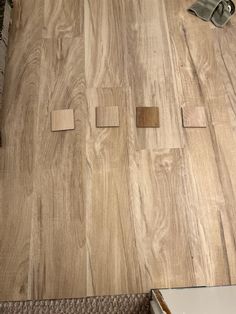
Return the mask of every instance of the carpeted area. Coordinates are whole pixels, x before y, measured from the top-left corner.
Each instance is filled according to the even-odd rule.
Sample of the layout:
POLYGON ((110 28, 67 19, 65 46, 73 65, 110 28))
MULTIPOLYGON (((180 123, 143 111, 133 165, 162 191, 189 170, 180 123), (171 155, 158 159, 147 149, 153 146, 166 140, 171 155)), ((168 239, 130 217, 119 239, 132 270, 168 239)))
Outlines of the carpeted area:
POLYGON ((0 313, 3 314, 73 314, 96 314, 94 313, 105 314, 149 314, 150 312, 150 294, 134 294, 130 295, 105 296, 101 297, 91 297, 76 299, 53 300, 35 301, 13 302, 0 302, 0 313))
POLYGON ((11 0, 0 0, 0 33, 2 33, 4 20, 5 7, 7 3, 12 7, 13 5, 13 1, 11 0))

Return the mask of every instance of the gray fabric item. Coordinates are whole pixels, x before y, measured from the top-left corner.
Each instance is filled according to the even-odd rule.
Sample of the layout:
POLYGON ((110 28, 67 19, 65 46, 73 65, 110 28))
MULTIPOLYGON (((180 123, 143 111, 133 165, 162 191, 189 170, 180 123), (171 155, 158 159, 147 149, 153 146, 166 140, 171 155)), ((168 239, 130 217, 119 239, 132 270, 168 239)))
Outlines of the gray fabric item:
POLYGON ((83 314, 146 314, 150 314, 150 300, 151 298, 149 293, 145 294, 119 295, 113 296, 95 297, 91 297, 76 299, 50 300, 29 301, 15 302, 0 302, 0 313, 3 314, 83 314))
POLYGON ((205 21, 212 21, 214 25, 218 27, 222 27, 227 23, 234 13, 235 12, 235 8, 234 3, 230 0, 197 0, 188 10, 189 12, 194 14, 200 18, 205 21))

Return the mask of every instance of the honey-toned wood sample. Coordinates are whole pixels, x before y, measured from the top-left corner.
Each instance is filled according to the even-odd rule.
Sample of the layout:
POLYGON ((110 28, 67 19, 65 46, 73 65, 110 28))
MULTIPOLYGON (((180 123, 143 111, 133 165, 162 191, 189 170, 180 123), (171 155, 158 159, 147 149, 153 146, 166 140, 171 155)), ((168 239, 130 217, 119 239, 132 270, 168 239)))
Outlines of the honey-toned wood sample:
POLYGON ((52 111, 51 117, 52 127, 52 131, 59 131, 68 130, 72 130, 75 128, 74 121, 74 113, 73 109, 65 109, 63 110, 56 110, 52 111))
POLYGON ((120 124, 119 119, 119 107, 117 106, 104 106, 100 107, 96 107, 96 125, 98 128, 107 127, 119 127, 120 124))
POLYGON ((207 121, 206 117, 205 108, 202 106, 190 106, 188 107, 182 107, 182 114, 183 126, 186 128, 205 128, 207 125, 207 121))
POLYGON ((160 126, 159 112, 159 108, 157 107, 137 107, 136 110, 136 124, 138 128, 159 128, 160 126))

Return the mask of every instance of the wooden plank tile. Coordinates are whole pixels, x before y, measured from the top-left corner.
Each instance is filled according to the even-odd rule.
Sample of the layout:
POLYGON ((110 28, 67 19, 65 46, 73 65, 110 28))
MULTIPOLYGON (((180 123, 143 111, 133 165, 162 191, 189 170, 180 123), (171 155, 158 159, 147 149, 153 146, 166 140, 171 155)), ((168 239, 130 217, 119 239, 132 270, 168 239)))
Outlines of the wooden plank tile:
POLYGON ((63 110, 56 110, 52 111, 51 116, 52 127, 52 131, 59 131, 68 130, 72 130, 75 128, 74 121, 74 113, 73 109, 65 109, 63 110))
POLYGON ((16 300, 28 298, 28 275, 30 260, 30 247, 34 173, 35 151, 35 122, 37 118, 38 112, 37 108, 40 76, 41 46, 37 36, 40 25, 40 23, 36 32, 36 25, 40 18, 40 1, 23 0, 23 1, 14 1, 15 11, 11 36, 11 43, 8 53, 8 58, 7 73, 5 76, 5 82, 6 86, 1 115, 2 122, 1 127, 4 141, 4 145, 1 149, 0 164, 0 188, 1 192, 0 199, 0 300, 16 300), (34 14, 37 5, 38 13, 38 20, 34 14), (31 7, 31 16, 30 13, 29 7, 31 7))
MULTIPOLYGON (((228 269, 229 275, 229 284, 234 284, 236 281, 236 252, 235 248, 236 228, 236 210, 235 212, 236 195, 236 128, 233 128, 229 125, 215 125, 214 128, 214 133, 216 141, 216 150, 218 165, 218 169, 219 173, 225 200, 226 204, 226 208, 220 209, 222 239, 224 244, 224 253, 227 260, 228 269)), ((221 275, 221 280, 225 282, 225 278, 221 275)))
POLYGON ((187 199, 186 199, 188 210, 187 214, 188 218, 188 223, 190 228, 189 235, 191 252, 193 257, 193 263, 195 271, 196 285, 215 285, 230 284, 230 279, 229 262, 227 254, 225 252, 225 245, 224 232, 221 227, 220 212, 225 212, 226 206, 224 195, 222 188, 221 181, 219 177, 219 169, 215 157, 215 148, 213 148, 211 136, 208 128, 198 129, 186 128, 187 145, 184 151, 184 158, 185 170, 184 181, 187 199))
POLYGON ((166 23, 165 6, 165 1, 158 1, 154 0, 144 1, 130 0, 124 2, 125 6, 126 22, 127 54, 127 69, 129 85, 131 90, 132 121, 129 123, 133 123, 132 128, 136 135, 136 149, 153 149, 180 148, 184 146, 183 135, 183 131, 181 121, 181 115, 178 106, 178 93, 175 93, 175 74, 172 67, 172 61, 173 55, 171 51, 171 39, 169 34, 168 23, 166 23), (159 107, 160 113, 160 128, 148 128, 145 130, 137 128, 135 119, 136 107, 140 107, 145 105, 159 107))
POLYGON ((188 107, 182 107, 181 109, 182 113, 182 117, 183 125, 185 128, 203 128, 207 127, 207 121, 206 117, 205 108, 202 106, 190 106, 188 107))
MULTIPOLYGON (((9 172, 9 167, 8 169, 4 168, 4 174, 1 170, 0 188, 1 192, 0 227, 0 236, 1 240, 0 251, 0 300, 12 300, 27 299, 28 285, 27 275, 28 273, 30 260, 29 256, 30 252, 31 222, 32 217, 33 195, 32 191, 33 189, 33 176, 29 173, 18 170, 9 172)), ((8 167, 15 161, 18 166, 18 160, 19 152, 8 148, 8 155, 5 155, 4 159, 9 158, 8 167), (14 161, 10 156, 15 156, 14 161)), ((25 151, 28 151, 28 154, 33 154, 27 148, 25 151)), ((3 153, 4 147, 1 151, 1 155, 3 153)), ((19 136, 23 135, 22 131, 19 136)), ((29 158, 26 157, 27 162, 29 158)))
POLYGON ((139 255, 139 263, 140 273, 144 290, 148 290, 151 286, 155 287, 170 286, 189 286, 195 284, 194 277, 194 272, 192 265, 191 251, 189 248, 189 232, 186 214, 188 210, 185 197, 185 189, 183 184, 184 166, 182 158, 182 152, 180 149, 166 150, 143 150, 137 151, 133 145, 129 145, 130 157, 130 166, 129 170, 130 176, 130 192, 132 196, 130 199, 131 210, 134 216, 134 222, 136 233, 136 243, 139 255))
POLYGON ((119 119, 119 107, 117 106, 106 106, 101 107, 97 107, 96 110, 96 126, 99 127, 119 127, 120 124, 119 119))
POLYGON ((159 112, 159 108, 157 107, 137 107, 136 110, 136 124, 138 128, 159 128, 160 126, 159 112))
MULTIPOLYGON (((231 274, 235 273, 235 241, 226 236, 226 225, 222 228, 221 213, 227 214, 228 201, 222 188, 223 179, 219 177, 220 173, 217 138, 210 122, 209 127, 196 129, 190 128, 185 129, 184 167, 185 171, 184 178, 187 207, 188 223, 191 230, 188 234, 195 279, 197 285, 215 285, 230 284, 234 281, 231 274), (234 250, 226 248, 226 244, 232 246, 234 250)), ((224 94, 228 97, 226 90, 227 80, 222 80, 222 76, 218 71, 219 67, 216 63, 213 43, 218 39, 211 27, 203 25, 195 20, 184 17, 182 7, 186 4, 185 0, 177 1, 165 1, 169 28, 172 35, 173 65, 176 76, 176 85, 178 89, 179 102, 187 107, 199 103, 205 106, 209 119, 213 123, 221 124, 225 120, 228 107, 224 99, 224 94), (181 29, 177 28, 173 16, 179 16, 181 20, 181 29)), ((227 162, 223 156, 222 161, 224 168, 222 172, 227 178, 227 184, 232 185, 230 177, 232 171, 226 166, 227 162)), ((222 58, 222 48, 226 46, 222 44, 220 48, 220 54, 218 59, 222 58)), ((224 31, 220 36, 225 37, 224 31)), ((231 200, 235 206, 235 200, 231 200)), ((221 146, 219 150, 224 150, 221 146)))
MULTIPOLYGON (((216 66, 214 68, 214 75, 210 81, 213 79, 212 85, 216 86, 217 81, 223 91, 225 96, 228 100, 228 102, 221 102, 224 110, 228 110, 228 115, 229 119, 223 119, 223 123, 219 125, 214 124, 214 133, 216 142, 218 166, 221 181, 227 206, 225 211, 221 210, 222 224, 222 233, 225 239, 225 254, 227 257, 229 267, 230 279, 230 284, 234 284, 236 281, 236 252, 235 248, 236 230, 236 213, 235 209, 236 195, 236 122, 236 94, 235 90, 236 82, 235 70, 236 58, 235 32, 236 28, 236 21, 233 19, 229 28, 222 34, 218 29, 214 31, 213 42, 215 46, 216 57, 215 55, 216 66), (215 75, 216 70, 217 68, 220 74, 215 75), (221 79, 219 83, 219 78, 221 79)), ((219 98, 219 96, 215 89, 211 88, 212 92, 216 93, 215 97, 219 98)), ((219 115, 219 117, 224 118, 223 114, 219 115)), ((217 91, 219 90, 217 85, 217 91)))
POLYGON ((108 0, 84 0, 84 7, 85 25, 84 29, 85 43, 85 56, 86 54, 85 70, 87 87, 121 87, 127 85, 125 48, 126 44, 125 23, 124 0, 118 0, 114 1, 108 0))
POLYGON ((34 190, 35 198, 33 211, 32 230, 30 245, 30 265, 27 277, 28 283, 28 293, 27 298, 31 299, 52 298, 66 298, 86 295, 86 259, 85 208, 84 181, 85 133, 84 129, 86 109, 84 67, 84 40, 82 36, 77 38, 43 39, 42 44, 39 96, 39 104, 37 109, 36 124, 37 128, 35 132, 36 142, 34 153, 35 158, 34 177, 34 190), (51 132, 51 123, 48 112, 65 108, 65 104, 74 111, 76 126, 74 132, 51 132))
POLYGON ((135 230, 133 224, 133 214, 130 206, 129 185, 129 161, 127 157, 129 132, 126 121, 127 115, 127 107, 126 90, 122 88, 104 88, 99 89, 87 89, 86 140, 86 246, 89 248, 87 252, 87 270, 88 274, 87 279, 87 295, 101 295, 125 293, 128 291, 133 292, 139 292, 142 288, 142 283, 139 276, 140 268, 137 253, 135 230), (124 122, 121 128, 97 129, 94 123, 95 117, 95 108, 105 104, 111 104, 119 107, 120 119, 124 122), (107 252, 101 254, 98 252, 107 252))

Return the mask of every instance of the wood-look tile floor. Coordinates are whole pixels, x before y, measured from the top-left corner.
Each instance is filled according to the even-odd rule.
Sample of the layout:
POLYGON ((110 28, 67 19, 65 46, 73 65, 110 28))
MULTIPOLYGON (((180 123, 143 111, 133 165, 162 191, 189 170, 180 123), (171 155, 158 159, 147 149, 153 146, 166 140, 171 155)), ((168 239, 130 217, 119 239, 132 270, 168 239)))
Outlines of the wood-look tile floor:
POLYGON ((11 30, 3 110, 3 147, 0 152, 0 300, 15 300, 45 298, 62 298, 147 291, 151 288, 236 284, 236 44, 236 17, 223 29, 218 29, 185 12, 192 0, 15 0, 13 23, 11 30), (204 106, 207 117, 207 128, 182 128, 181 107, 204 106), (74 109, 75 131, 51 132, 50 112, 62 109, 74 109), (119 106, 120 128, 96 128, 96 106, 119 106), (136 128, 136 107, 159 107, 160 128, 136 128))

